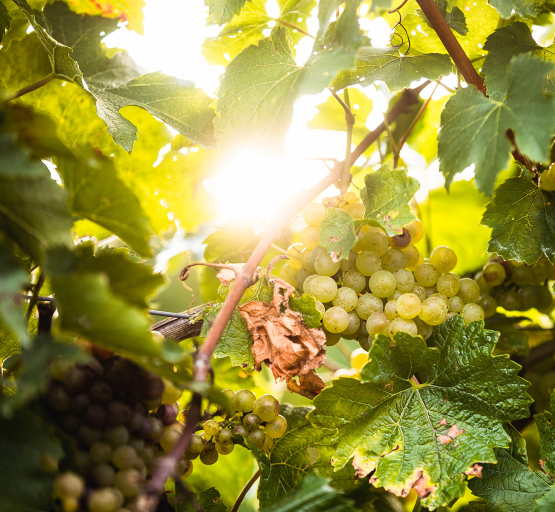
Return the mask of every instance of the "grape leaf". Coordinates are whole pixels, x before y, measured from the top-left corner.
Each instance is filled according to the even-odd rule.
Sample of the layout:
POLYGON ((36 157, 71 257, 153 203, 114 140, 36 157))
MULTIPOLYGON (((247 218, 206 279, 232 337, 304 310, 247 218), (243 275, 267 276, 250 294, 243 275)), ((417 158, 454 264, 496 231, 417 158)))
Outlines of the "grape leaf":
MULTIPOLYGON (((201 508, 202 512, 227 512, 228 510, 222 500, 219 492, 213 487, 201 492, 197 495, 198 504, 201 508)), ((175 500, 175 512, 198 512, 198 510, 191 501, 189 493, 184 492, 185 489, 184 485, 175 485, 175 491, 176 495, 175 500)))
POLYGON ((357 84, 365 86, 370 85, 377 80, 384 81, 392 92, 404 88, 414 81, 422 78, 437 79, 442 75, 451 74, 452 64, 449 56, 437 53, 426 54, 422 55, 416 54, 411 54, 407 56, 400 54, 398 49, 363 47, 358 50, 355 59, 356 71, 341 71, 330 85, 336 90, 342 89, 348 86, 357 84))
POLYGON ((548 493, 543 496, 537 501, 536 506, 533 510, 535 512, 551 512, 555 507, 555 486, 553 486, 548 493))
POLYGON ((361 198, 366 208, 365 218, 374 219, 379 222, 389 235, 397 234, 403 226, 411 222, 415 217, 410 210, 408 203, 419 188, 419 183, 415 178, 409 177, 405 169, 390 170, 389 164, 384 164, 376 171, 365 177, 365 186, 361 191, 361 198))
POLYGON ((297 66, 294 59, 291 39, 286 29, 276 27, 269 38, 263 40, 257 45, 251 45, 235 58, 226 69, 219 91, 217 106, 219 117, 215 118, 216 134, 220 144, 226 147, 234 147, 246 141, 250 144, 269 145, 275 148, 282 145, 282 140, 292 119, 294 100, 304 94, 317 94, 327 87, 339 70, 352 67, 353 53, 340 47, 321 51, 311 56, 303 67, 297 66))
POLYGON ((522 17, 534 19, 536 17, 544 2, 541 0, 490 0, 491 5, 493 5, 502 16, 507 19, 512 17, 515 12, 522 17))
POLYGON ((381 335, 375 339, 369 354, 369 361, 361 370, 361 381, 350 378, 338 379, 315 399, 316 410, 308 416, 316 427, 339 429, 336 437, 337 449, 333 457, 333 465, 340 470, 354 456, 353 464, 361 476, 375 470, 370 481, 399 496, 406 496, 413 487, 426 507, 436 508, 465 493, 464 474, 476 474, 475 462, 495 462, 493 448, 508 446, 509 439, 501 423, 527 416, 530 397, 524 392, 529 384, 517 375, 520 367, 506 356, 492 356, 498 333, 484 330, 481 321, 465 326, 461 316, 456 316, 437 327, 428 341, 429 346, 419 337, 415 338, 405 333, 397 333, 394 345, 390 345, 389 339, 381 335), (411 377, 416 374, 421 383, 417 384, 411 377))
POLYGON ((289 305, 290 309, 299 313, 302 315, 304 321, 309 328, 317 328, 322 326, 322 313, 316 309, 316 303, 314 297, 308 294, 304 294, 299 298, 291 296, 289 300, 289 305))
POLYGON ((551 136, 555 128, 555 103, 552 97, 545 94, 545 76, 554 68, 553 64, 547 63, 524 54, 512 59, 508 70, 509 84, 506 93, 502 101, 496 101, 485 97, 473 87, 460 89, 447 103, 441 117, 441 130, 438 137, 438 150, 440 161, 440 171, 444 174, 447 188, 452 183, 454 176, 472 164, 475 165, 476 185, 482 191, 491 197, 497 174, 509 164, 511 145, 505 133, 509 130, 514 130, 516 143, 520 151, 534 161, 548 161, 551 136))
POLYGON ((2 1, 0 1, 0 44, 4 36, 9 29, 10 29, 12 18, 8 10, 2 1))
POLYGON ((318 7, 318 12, 319 28, 317 36, 317 40, 324 41, 333 14, 336 13, 341 5, 345 4, 343 11, 335 24, 335 32, 339 45, 355 49, 359 47, 364 40, 360 31, 358 21, 357 10, 362 0, 320 0, 318 7))
MULTIPOLYGON (((493 99, 498 100, 502 99, 506 93, 509 81, 508 72, 511 59, 515 56, 524 53, 528 53, 533 56, 549 62, 555 61, 555 45, 544 47, 538 45, 532 37, 531 32, 527 25, 522 22, 516 22, 507 26, 499 28, 487 38, 484 48, 488 53, 483 65, 483 69, 488 96, 493 99)), ((549 72, 547 79, 547 90, 551 92, 555 91, 555 73, 549 72)))
MULTIPOLYGON (((552 412, 546 411, 534 416, 538 428, 540 439, 540 466, 550 475, 555 477, 555 427, 553 424, 553 419, 552 412)), ((551 411, 555 411, 555 390, 550 390, 550 405, 551 411)))
MULTIPOLYGON (((452 7, 451 11, 447 11, 448 5, 447 0, 437 0, 436 4, 437 4, 439 10, 450 28, 464 37, 468 32, 465 16, 462 10, 456 5, 452 7)), ((433 28, 429 22, 429 21, 421 9, 417 9, 418 15, 425 21, 429 28, 433 28)))
POLYGON ((533 471, 529 468, 525 442, 516 429, 509 425, 507 431, 511 438, 509 449, 495 447, 494 451, 497 459, 497 464, 484 464, 480 478, 474 478, 469 481, 469 487, 474 495, 484 499, 492 506, 492 510, 499 512, 512 512, 516 511, 533 510, 537 499, 546 494, 550 489, 550 477, 539 471, 533 471))
POLYGON ((320 236, 320 245, 324 247, 328 252, 340 260, 349 258, 350 251, 357 241, 354 228, 354 222, 352 217, 346 212, 342 210, 334 208, 328 208, 326 216, 320 224, 321 229, 320 236))
POLYGON ((20 411, 10 420, 4 420, 0 421, 0 471, 0 480, 2 484, 2 491, 0 495, 0 511, 28 512, 38 510, 44 510, 48 508, 53 490, 54 475, 41 470, 40 458, 47 453, 59 461, 64 454, 60 439, 55 435, 50 426, 37 415, 27 411, 20 411))
POLYGON ((218 228, 205 239, 202 243, 207 245, 204 252, 205 261, 212 262, 220 261, 225 262, 236 262, 241 261, 245 254, 253 250, 261 238, 254 233, 254 228, 247 226, 225 225, 218 228))
POLYGON ((487 207, 481 223, 492 228, 491 239, 487 249, 491 252, 495 252, 507 259, 514 259, 525 262, 530 265, 534 263, 541 257, 542 253, 553 263, 555 256, 555 193, 543 191, 531 181, 531 177, 527 170, 523 170, 520 176, 508 179, 497 188, 494 197, 487 207))
POLYGON ((486 328, 499 332, 500 336, 496 346, 496 350, 503 353, 521 355, 525 356, 529 354, 530 349, 528 336, 524 330, 514 326, 519 322, 528 319, 525 317, 510 317, 497 313, 487 319, 486 324, 486 328))
POLYGON ((209 9, 209 21, 217 24, 222 25, 232 20, 235 15, 239 14, 248 0, 205 0, 205 5, 207 5, 209 9))

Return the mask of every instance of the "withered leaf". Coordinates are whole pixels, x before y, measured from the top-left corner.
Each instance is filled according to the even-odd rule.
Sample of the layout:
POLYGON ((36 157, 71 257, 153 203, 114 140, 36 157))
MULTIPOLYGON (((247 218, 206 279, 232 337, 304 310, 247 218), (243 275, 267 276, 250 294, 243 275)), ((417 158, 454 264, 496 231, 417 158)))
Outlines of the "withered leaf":
POLYGON ((247 323, 248 328, 253 340, 252 350, 256 368, 259 372, 263 361, 271 370, 276 380, 286 380, 290 389, 310 398, 314 398, 325 386, 324 382, 316 375, 315 370, 323 365, 325 354, 325 333, 320 329, 310 329, 305 323, 301 314, 289 309, 289 297, 295 292, 294 287, 280 279, 275 279, 274 285, 273 298, 270 303, 255 301, 250 302, 239 307, 239 311, 247 323), (293 380, 299 376, 299 385, 293 380))

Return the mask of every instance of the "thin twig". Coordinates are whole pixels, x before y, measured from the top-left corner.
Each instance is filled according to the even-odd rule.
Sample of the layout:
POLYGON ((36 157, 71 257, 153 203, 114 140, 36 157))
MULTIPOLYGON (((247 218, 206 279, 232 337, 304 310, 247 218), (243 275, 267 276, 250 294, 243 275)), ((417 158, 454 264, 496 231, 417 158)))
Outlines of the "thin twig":
POLYGON ((16 99, 24 95, 34 91, 47 84, 51 81, 56 77, 55 73, 52 73, 38 81, 17 91, 14 95, 6 99, 6 101, 11 101, 16 99))
POLYGON ((387 133, 394 157, 394 162, 398 161, 399 155, 399 149, 396 144, 394 138, 391 128, 388 122, 386 117, 384 117, 384 121, 383 123, 385 127, 385 129, 387 133))
POLYGON ((439 80, 434 80, 434 82, 440 85, 447 91, 452 94, 455 94, 457 91, 454 89, 444 84, 439 80))
POLYGON ((277 22, 294 30, 296 30, 304 35, 305 35, 314 39, 316 38, 311 34, 305 30, 287 21, 280 18, 272 18, 272 20, 277 22))
POLYGON ((254 484, 259 478, 261 474, 261 470, 259 468, 257 471, 246 484, 239 495, 232 508, 230 512, 237 512, 246 495, 251 488, 254 484))
MULTIPOLYGON (((350 171, 352 165, 351 152, 353 129, 355 118, 350 108, 350 101, 348 92, 348 88, 345 88, 344 93, 344 105, 346 128, 346 140, 345 159, 343 163, 343 170, 341 180, 341 186, 340 191, 341 195, 345 194, 349 186, 351 179, 350 171)), ((336 94, 334 96, 340 99, 336 94)))
POLYGON ((297 256, 294 254, 290 254, 287 250, 280 247, 273 243, 272 243, 270 247, 279 252, 283 254, 291 257, 295 259, 300 260, 300 256, 301 255, 297 256))
MULTIPOLYGON (((351 110, 350 105, 343 101, 339 95, 334 91, 330 88, 328 88, 329 91, 342 107, 344 109, 346 121, 354 124, 356 121, 355 117, 351 110)), ((345 88, 344 93, 348 96, 348 90, 349 89, 345 88)))
POLYGON ((33 310, 37 304, 40 290, 45 280, 44 274, 41 272, 38 277, 37 282, 34 286, 32 295, 29 301, 29 303, 25 318, 25 322, 27 326, 30 319, 33 310))

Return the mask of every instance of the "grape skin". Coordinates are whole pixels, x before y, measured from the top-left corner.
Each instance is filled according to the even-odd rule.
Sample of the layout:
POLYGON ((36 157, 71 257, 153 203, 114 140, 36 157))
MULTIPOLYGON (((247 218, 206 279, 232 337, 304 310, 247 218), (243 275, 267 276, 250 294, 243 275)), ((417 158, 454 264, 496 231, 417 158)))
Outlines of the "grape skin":
POLYGON ((416 317, 420 312, 422 304, 419 298, 415 294, 411 293, 404 293, 396 302, 396 308, 399 315, 403 318, 408 319, 412 319, 416 317))
POLYGON ((350 288, 344 286, 338 289, 337 293, 332 302, 333 306, 342 308, 347 312, 354 310, 358 302, 358 297, 356 291, 350 288))
POLYGON ((323 322, 326 329, 333 333, 340 333, 344 331, 349 325, 349 317, 348 313, 344 310, 338 307, 332 307, 326 311, 323 318, 323 322))
POLYGON ((390 272, 386 270, 380 270, 372 275, 369 282, 369 286, 372 293, 378 297, 385 298, 392 294, 396 289, 396 283, 395 276, 390 272))
POLYGON ((389 323, 389 334, 392 338, 399 332, 404 332, 409 334, 412 336, 418 336, 418 328, 413 320, 407 319, 401 317, 397 317, 389 323))
POLYGON ((357 304, 356 311, 360 318, 366 321, 372 313, 379 312, 383 312, 384 306, 382 300, 378 297, 370 293, 366 293, 360 297, 357 304))
POLYGON ((324 276, 320 276, 313 281, 310 286, 311 296, 312 294, 315 298, 323 303, 331 302, 337 294, 338 289, 337 284, 334 280, 329 277, 324 276))

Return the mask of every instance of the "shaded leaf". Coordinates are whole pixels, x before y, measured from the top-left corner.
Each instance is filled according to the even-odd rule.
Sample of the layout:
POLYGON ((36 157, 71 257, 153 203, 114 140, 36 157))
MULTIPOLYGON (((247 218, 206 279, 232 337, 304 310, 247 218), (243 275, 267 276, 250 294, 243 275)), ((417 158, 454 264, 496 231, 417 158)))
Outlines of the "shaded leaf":
MULTIPOLYGON (((228 509, 223 502, 218 491, 213 487, 201 492, 196 496, 198 504, 201 508, 202 512, 227 512, 228 509)), ((198 512, 198 509, 190 502, 189 494, 184 492, 184 485, 176 485, 175 488, 176 497, 175 502, 175 512, 198 512)))
POLYGON ((344 8, 335 24, 334 32, 335 32, 339 45, 355 49, 359 47, 364 40, 360 31, 358 22, 357 9, 363 0, 320 0, 318 7, 319 30, 317 36, 317 40, 324 40, 329 27, 332 15, 336 13, 341 5, 344 4, 344 8))
POLYGON ((221 261, 223 262, 240 260, 244 260, 244 256, 255 248, 260 239, 254 232, 253 228, 249 226, 243 226, 227 225, 218 228, 207 237, 203 242, 206 246, 204 253, 204 257, 206 261, 211 262, 221 261))
POLYGON ((9 29, 10 29, 12 18, 8 10, 2 1, 0 1, 0 44, 4 36, 9 29))
POLYGON ((528 355, 530 350, 528 335, 525 330, 514 327, 519 321, 526 320, 526 317, 510 317, 497 313, 486 320, 486 328, 498 331, 500 335, 499 340, 496 346, 496 350, 509 354, 528 355))
POLYGON ((482 322, 475 322, 465 327, 462 318, 454 317, 437 327, 428 341, 429 348, 421 338, 402 333, 396 334, 393 346, 385 336, 376 337, 369 354, 369 361, 361 370, 361 381, 351 378, 338 379, 315 399, 316 410, 308 416, 316 427, 339 429, 336 437, 337 449, 333 457, 333 465, 342 469, 354 455, 353 464, 361 476, 374 471, 371 482, 399 496, 406 496, 413 487, 425 506, 432 509, 447 504, 465 491, 464 474, 476 474, 476 462, 495 462, 493 448, 507 446, 510 439, 501 426, 504 422, 527 416, 530 397, 524 392, 529 384, 517 375, 520 367, 505 356, 491 357, 498 336, 494 331, 484 331, 482 322), (410 378, 418 373, 419 385, 410 378))
POLYGON ((334 208, 328 208, 326 211, 326 216, 320 224, 321 229, 320 236, 320 245, 324 247, 332 256, 340 260, 349 258, 350 251, 354 246, 357 240, 354 228, 354 220, 348 213, 340 209, 334 208))
POLYGON ((522 17, 534 19, 536 17, 544 2, 540 0, 491 0, 490 2, 504 18, 511 18, 515 12, 522 17))
POLYGON ((376 171, 365 177, 365 186, 361 191, 361 198, 366 208, 365 218, 374 219, 379 222, 389 235, 397 234, 403 226, 411 222, 415 217, 410 210, 408 203, 419 188, 419 183, 415 178, 409 177, 405 169, 390 170, 389 164, 384 164, 376 171))
MULTIPOLYGON (((462 10, 456 5, 452 7, 451 11, 447 11, 448 5, 447 0, 437 0, 436 4, 437 4, 439 10, 450 28, 464 37, 468 32, 465 16, 462 10)), ((429 28, 433 29, 429 21, 421 10, 417 8, 418 15, 425 21, 429 28)))
POLYGON ((209 9, 209 20, 219 25, 222 25, 232 20, 235 15, 239 14, 248 0, 205 0, 205 5, 207 5, 209 9))
POLYGON ((491 195, 497 174, 508 166, 510 157, 511 145, 506 135, 507 130, 514 130, 516 143, 520 151, 534 161, 543 162, 548 160, 549 156, 550 139, 555 127, 555 104, 553 98, 545 94, 545 76, 553 69, 553 65, 524 54, 513 58, 509 68, 509 85, 502 101, 495 101, 484 96, 473 87, 461 89, 448 101, 441 117, 441 130, 438 137, 439 146, 440 170, 445 175, 447 187, 452 183, 454 176, 474 163, 477 187, 487 195, 491 195))
POLYGON ((554 509, 555 505, 555 485, 550 491, 543 496, 537 501, 536 506, 533 510, 536 512, 550 512, 554 509))
MULTIPOLYGON (((552 412, 544 411, 543 413, 537 414, 534 417, 538 428, 540 440, 540 466, 550 475, 555 477, 555 427, 553 424, 553 419, 552 412)), ((555 411, 555 390, 549 390, 551 411, 555 411)))
POLYGON ((308 294, 304 294, 299 298, 291 296, 289 300, 289 306, 291 310, 300 313, 302 316, 304 321, 309 328, 319 328, 322 324, 322 313, 316 309, 316 303, 314 297, 308 294))
POLYGON ((494 198, 489 203, 482 219, 482 223, 493 228, 488 250, 497 253, 507 259, 514 259, 525 262, 530 265, 534 263, 541 257, 542 253, 553 263, 555 256, 555 216, 554 193, 543 191, 531 181, 531 177, 527 170, 523 170, 520 176, 508 179, 497 188, 494 198))

